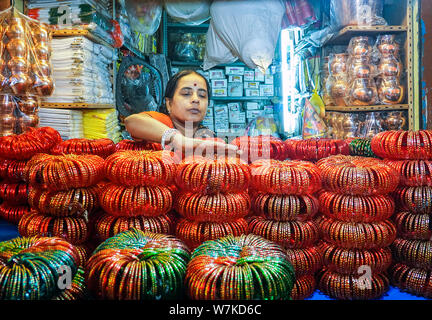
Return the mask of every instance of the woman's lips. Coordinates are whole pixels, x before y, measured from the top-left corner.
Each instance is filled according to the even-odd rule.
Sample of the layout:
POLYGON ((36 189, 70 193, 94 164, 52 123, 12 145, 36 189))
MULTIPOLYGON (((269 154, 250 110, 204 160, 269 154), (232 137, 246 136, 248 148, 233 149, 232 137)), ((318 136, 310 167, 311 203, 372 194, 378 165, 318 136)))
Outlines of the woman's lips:
POLYGON ((200 110, 195 108, 191 108, 193 109, 190 109, 187 111, 193 114, 199 114, 200 112, 200 110))

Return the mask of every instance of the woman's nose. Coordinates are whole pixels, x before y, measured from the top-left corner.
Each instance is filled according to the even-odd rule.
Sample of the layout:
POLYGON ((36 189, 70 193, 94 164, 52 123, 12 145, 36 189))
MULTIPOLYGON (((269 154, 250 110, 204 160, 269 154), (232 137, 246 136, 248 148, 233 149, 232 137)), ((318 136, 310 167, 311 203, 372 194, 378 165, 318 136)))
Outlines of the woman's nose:
POLYGON ((192 97, 192 101, 195 102, 199 102, 199 100, 200 100, 197 92, 193 92, 192 97))

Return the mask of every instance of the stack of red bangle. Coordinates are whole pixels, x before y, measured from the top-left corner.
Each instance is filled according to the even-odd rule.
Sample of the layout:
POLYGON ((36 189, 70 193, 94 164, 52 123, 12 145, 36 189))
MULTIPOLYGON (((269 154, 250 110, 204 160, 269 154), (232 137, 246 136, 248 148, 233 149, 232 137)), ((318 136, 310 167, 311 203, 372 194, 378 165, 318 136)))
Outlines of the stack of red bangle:
POLYGON ((139 150, 120 150, 107 157, 104 164, 105 175, 109 182, 100 187, 99 193, 100 205, 104 212, 95 222, 95 231, 99 240, 105 240, 121 232, 134 228, 144 231, 169 234, 173 232, 173 219, 169 214, 173 207, 173 185, 177 167, 173 152, 163 151, 139 150))
POLYGON ((431 274, 432 266, 432 131, 428 130, 410 131, 389 131, 381 133, 372 139, 371 148, 379 156, 385 159, 386 163, 397 171, 400 176, 400 183, 398 188, 392 193, 398 210, 394 217, 397 230, 397 238, 391 246, 394 262, 393 266, 389 270, 390 277, 394 285, 405 291, 430 298, 432 297, 432 278, 431 274))
POLYGON ((345 155, 349 155, 349 145, 346 141, 342 140, 330 139, 313 139, 301 140, 287 139, 285 143, 287 150, 287 154, 290 159, 297 160, 304 160, 315 161, 334 155, 340 154, 345 155))
POLYGON ((319 202, 313 194, 321 188, 321 180, 319 167, 310 162, 299 160, 286 161, 270 160, 257 160, 250 165, 251 169, 252 207, 255 216, 248 218, 248 228, 249 232, 275 242, 283 246, 287 252, 289 260, 293 266, 296 274, 296 280, 291 296, 295 300, 305 299, 312 294, 316 286, 314 274, 322 265, 322 255, 316 244, 319 239, 319 229, 313 220, 319 209, 319 202))
POLYGON ((117 143, 115 147, 117 152, 118 151, 126 150, 137 151, 146 151, 144 150, 157 151, 162 150, 162 148, 161 144, 157 143, 152 143, 145 141, 136 141, 125 139, 117 143))
POLYGON ((90 231, 89 218, 99 206, 98 185, 103 177, 103 170, 104 160, 100 156, 87 154, 79 155, 70 154, 60 155, 39 154, 35 156, 28 162, 23 174, 30 187, 28 201, 33 211, 21 219, 18 226, 20 234, 24 236, 40 235, 61 237, 74 244, 83 244, 88 240, 90 231))
POLYGON ((249 213, 251 205, 250 197, 247 191, 250 180, 250 169, 246 162, 240 159, 228 157, 210 158, 197 156, 187 157, 179 164, 175 181, 179 190, 175 197, 174 208, 183 218, 176 227, 176 236, 183 240, 193 250, 204 241, 212 240, 229 235, 237 236, 247 232, 247 222, 243 219, 249 213))
POLYGON ((56 146, 51 150, 51 153, 56 155, 67 154, 75 154, 79 155, 84 154, 93 154, 105 158, 110 155, 116 151, 116 146, 112 140, 107 138, 95 139, 77 139, 70 139, 62 142, 56 146))
POLYGON ((388 194, 396 189, 399 179, 396 171, 382 160, 350 156, 338 155, 319 160, 317 164, 322 173, 323 186, 326 190, 319 195, 321 217, 317 220, 323 241, 320 246, 323 256, 324 269, 319 273, 318 287, 325 293, 338 299, 374 299, 384 294, 389 287, 389 281, 386 276, 386 272, 391 263, 391 251, 389 247, 396 237, 396 226, 388 219, 394 214, 395 204, 393 200, 388 194))
POLYGON ((61 142, 60 134, 55 130, 49 127, 31 128, 24 134, 0 137, 0 178, 2 181, 0 185, 0 198, 2 201, 0 208, 0 217, 10 222, 17 224, 22 217, 30 212, 30 208, 28 205, 28 199, 29 185, 25 180, 26 166, 30 159, 38 153, 48 152, 59 143, 61 142))
POLYGON ((231 141, 231 144, 236 145, 239 149, 243 151, 241 158, 250 163, 260 159, 266 159, 285 160, 288 156, 288 152, 286 144, 280 139, 272 136, 241 136, 243 137, 238 137, 231 141))

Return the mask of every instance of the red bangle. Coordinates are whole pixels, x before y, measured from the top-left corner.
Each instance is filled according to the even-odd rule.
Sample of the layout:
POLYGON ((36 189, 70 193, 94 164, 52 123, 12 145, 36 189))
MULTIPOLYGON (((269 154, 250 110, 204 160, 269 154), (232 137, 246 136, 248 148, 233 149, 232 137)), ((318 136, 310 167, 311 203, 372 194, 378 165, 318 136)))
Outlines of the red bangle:
POLYGON ((0 198, 4 201, 11 205, 27 205, 28 199, 29 185, 26 183, 16 183, 2 182, 0 185, 0 198))
POLYGON ((275 195, 260 193, 256 193, 252 200, 252 209, 256 215, 260 215, 272 220, 281 221, 290 221, 294 220, 305 221, 314 218, 318 211, 319 207, 319 202, 314 196, 304 195, 299 196, 295 195, 275 195))
POLYGON ((383 161, 373 158, 367 158, 339 155, 319 160, 317 164, 321 171, 321 175, 324 188, 335 193, 358 195, 372 195, 385 194, 394 191, 399 182, 399 176, 395 170, 383 161))
POLYGON ((239 159, 225 157, 227 158, 210 159, 202 157, 194 157, 185 158, 179 166, 177 171, 176 182, 177 186, 184 191, 204 193, 211 194, 220 192, 227 193, 244 191, 248 188, 250 179, 250 170, 248 164, 239 159))
POLYGON ((399 187, 391 194, 394 199, 397 206, 400 210, 407 211, 418 214, 432 214, 432 187, 424 186, 419 187, 399 187))
POLYGON ((18 224, 18 223, 23 216, 29 214, 31 210, 28 205, 21 205, 19 206, 11 205, 5 202, 5 203, 0 204, 0 217, 9 222, 14 224, 18 224))
POLYGON ((251 171, 252 175, 251 184, 252 188, 263 193, 276 194, 293 194, 297 195, 306 194, 312 194, 321 188, 321 183, 320 170, 313 163, 304 161, 288 161, 266 160, 258 160, 251 164, 251 171))
POLYGON ((32 158, 27 164, 25 171, 25 180, 32 185, 41 188, 46 188, 53 191, 67 190, 75 188, 85 188, 97 184, 104 176, 103 168, 104 162, 103 158, 95 155, 62 155, 58 156, 54 155, 40 154, 32 158))
POLYGON ((238 137, 233 140, 229 143, 235 145, 243 152, 240 158, 247 162, 251 163, 261 159, 281 159, 285 157, 286 153, 285 148, 281 146, 283 142, 280 140, 270 136, 261 136, 250 137, 252 136, 244 136, 238 137))
POLYGON ((154 217, 168 213, 172 208, 173 197, 170 188, 163 186, 144 187, 146 186, 130 187, 109 183, 104 186, 100 192, 100 204, 104 211, 112 215, 126 217, 141 216, 154 217))
POLYGON ((320 212, 326 215, 327 217, 347 222, 365 222, 365 223, 381 221, 390 218, 394 212, 395 206, 393 199, 387 195, 365 196, 361 196, 343 195, 330 192, 323 192, 319 194, 320 212))
POLYGON ((313 294, 316 288, 316 283, 314 275, 306 274, 307 275, 302 275, 297 277, 293 288, 291 292, 291 296, 292 300, 304 300, 309 297, 313 294))
POLYGON ((173 184, 177 166, 174 153, 166 151, 118 151, 105 159, 104 170, 107 178, 112 182, 119 185, 128 186, 154 186, 169 185, 173 184))
POLYGON ((162 150, 162 148, 161 144, 157 143, 152 143, 145 141, 139 141, 141 142, 130 140, 124 139, 117 143, 115 147, 116 147, 116 151, 128 150, 135 151, 143 151, 147 150, 158 151, 162 150))
POLYGON ((336 246, 348 249, 370 249, 387 247, 393 242, 396 237, 396 227, 388 220, 380 222, 366 223, 362 223, 344 222, 323 217, 320 217, 317 222, 324 240, 336 246))
POLYGON ((301 140, 287 139, 285 143, 287 150, 288 158, 296 160, 304 160, 315 161, 334 155, 341 154, 345 155, 349 155, 349 145, 346 141, 342 140, 332 139, 316 139, 301 140))
POLYGON ((424 269, 432 271, 432 241, 414 240, 408 240, 397 238, 393 243, 391 247, 394 260, 405 264, 411 267, 424 269))
POLYGON ((298 249, 313 246, 319 238, 319 230, 314 221, 293 221, 283 222, 268 220, 262 217, 252 217, 249 221, 248 229, 250 233, 254 234, 275 242, 287 249, 298 249))
POLYGON ((93 187, 73 189, 65 191, 43 191, 34 187, 30 187, 28 198, 28 202, 31 207, 38 210, 40 212, 48 215, 60 217, 73 216, 81 216, 86 213, 92 214, 93 211, 98 208, 99 204, 98 194, 99 186, 91 186, 93 187))
POLYGON ((430 215, 426 214, 415 214, 408 212, 400 212, 396 214, 394 219, 396 224, 398 235, 399 236, 405 239, 416 240, 430 240, 432 237, 432 220, 430 215))
POLYGON ((12 183, 13 182, 20 182, 24 181, 25 173, 26 166, 27 162, 26 160, 10 160, 1 158, 0 161, 0 178, 12 183))
POLYGON ((74 139, 70 139, 62 142, 54 147, 51 151, 51 153, 56 155, 67 154, 74 154, 78 155, 85 154, 93 154, 105 158, 115 152, 116 148, 114 142, 110 139, 106 138, 96 139, 83 139, 78 138, 74 139))
POLYGON ((369 300, 381 297, 389 288, 389 279, 383 274, 373 273, 369 283, 365 283, 361 275, 345 275, 330 271, 324 268, 318 275, 318 289, 329 296, 335 298, 345 300, 369 300))
POLYGON ((428 270, 413 268, 400 263, 397 263, 390 267, 389 272, 391 278, 392 284, 404 291, 428 298, 432 298, 432 273, 428 270))
POLYGON ((373 273, 382 273, 386 271, 392 262, 392 251, 388 248, 380 248, 367 250, 361 249, 346 249, 335 246, 323 241, 320 245, 320 249, 323 255, 323 263, 326 267, 330 271, 348 275, 358 273, 359 267, 366 265, 370 267, 373 273))
POLYGON ((251 205, 249 194, 246 192, 221 194, 223 193, 212 194, 210 195, 185 192, 179 192, 176 196, 174 207, 176 211, 189 220, 197 222, 226 222, 236 220, 244 217, 249 213, 251 205))
POLYGON ((33 211, 28 214, 24 215, 19 222, 18 226, 18 230, 21 236, 27 236, 25 237, 40 235, 40 236, 59 237, 64 239, 73 244, 81 244, 87 240, 88 236, 88 226, 87 221, 83 218, 76 217, 72 218, 68 217, 60 218, 51 217, 42 215, 35 211, 33 211))
POLYGON ((294 268, 296 275, 300 276, 305 275, 312 275, 322 267, 323 263, 322 258, 322 254, 321 249, 317 246, 313 246, 304 248, 296 249, 286 249, 288 257, 289 262, 290 261, 294 268))
POLYGON ((235 221, 218 223, 208 222, 193 222, 186 219, 181 219, 176 227, 176 235, 179 239, 183 240, 190 249, 193 250, 205 241, 218 239, 229 235, 238 236, 243 234, 247 234, 248 228, 247 222, 243 219, 239 219, 235 221))
POLYGON ((395 169, 400 176, 400 185, 409 187, 428 186, 432 187, 432 161, 424 160, 385 160, 387 164, 395 169))
POLYGON ((161 215, 156 217, 135 216, 137 217, 116 217, 108 214, 104 214, 96 220, 94 225, 96 236, 100 240, 104 241, 122 232, 135 228, 142 231, 146 231, 161 234, 174 234, 175 218, 172 214, 161 215))

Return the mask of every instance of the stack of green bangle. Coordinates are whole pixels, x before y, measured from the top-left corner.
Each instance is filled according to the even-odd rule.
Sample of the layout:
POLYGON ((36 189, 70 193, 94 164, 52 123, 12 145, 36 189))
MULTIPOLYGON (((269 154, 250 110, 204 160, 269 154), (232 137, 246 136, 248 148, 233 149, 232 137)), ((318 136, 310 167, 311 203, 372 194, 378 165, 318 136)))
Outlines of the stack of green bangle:
POLYGON ((57 295, 61 294, 61 289, 59 285, 60 276, 63 274, 60 270, 70 270, 71 274, 70 277, 74 277, 77 271, 79 258, 78 253, 75 247, 64 240, 58 238, 38 237, 21 237, 0 243, 0 300, 42 300, 51 299, 57 295))
POLYGON ((108 239, 97 247, 88 261, 86 268, 86 282, 90 291, 98 299, 126 300, 161 299, 179 299, 184 293, 184 280, 187 264, 190 258, 190 253, 185 244, 173 236, 142 231, 134 228, 108 239))
POLYGON ((291 300, 291 294, 295 281, 295 272, 284 250, 278 245, 259 236, 251 234, 237 237, 229 236, 215 240, 205 242, 195 249, 187 269, 186 280, 187 291, 190 298, 197 300, 250 300, 254 299, 263 300, 291 300))
POLYGON ((51 299, 52 300, 63 300, 68 301, 86 299, 88 298, 87 287, 85 283, 84 271, 83 267, 80 266, 77 271, 77 272, 74 277, 70 288, 63 291, 58 295, 51 299))
POLYGON ((370 139, 362 138, 358 138, 353 140, 349 143, 350 155, 353 156, 373 157, 377 157, 374 153, 371 148, 371 141, 370 139))

